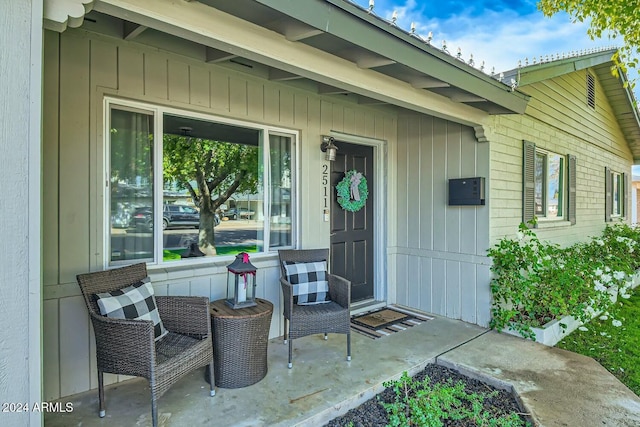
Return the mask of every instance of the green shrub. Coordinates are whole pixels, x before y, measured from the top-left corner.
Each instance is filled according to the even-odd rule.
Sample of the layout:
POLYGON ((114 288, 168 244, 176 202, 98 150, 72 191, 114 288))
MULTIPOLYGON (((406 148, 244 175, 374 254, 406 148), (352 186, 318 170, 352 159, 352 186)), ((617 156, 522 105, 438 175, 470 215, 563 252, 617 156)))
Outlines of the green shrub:
POLYGON ((524 423, 515 412, 504 416, 494 415, 486 411, 483 406, 484 399, 495 396, 498 392, 486 393, 469 393, 465 391, 464 384, 460 381, 453 385, 450 379, 445 383, 437 383, 432 385, 429 376, 420 381, 408 376, 405 370, 399 380, 384 383, 384 387, 391 387, 395 394, 395 401, 391 403, 382 403, 389 417, 389 426, 398 427, 414 426, 429 427, 439 427, 444 426, 444 420, 469 420, 478 426, 507 427, 518 427, 528 425, 524 423))
POLYGON ((600 237, 591 238, 588 242, 580 243, 564 248, 538 239, 534 231, 525 224, 521 224, 516 238, 503 238, 487 252, 493 263, 491 269, 493 275, 491 283, 492 303, 490 327, 500 331, 507 328, 516 331, 526 338, 536 339, 532 327, 541 327, 550 321, 557 320, 569 315, 586 323, 598 312, 606 312, 612 303, 612 298, 619 294, 628 298, 632 275, 640 264, 640 229, 620 223, 606 228, 600 237))

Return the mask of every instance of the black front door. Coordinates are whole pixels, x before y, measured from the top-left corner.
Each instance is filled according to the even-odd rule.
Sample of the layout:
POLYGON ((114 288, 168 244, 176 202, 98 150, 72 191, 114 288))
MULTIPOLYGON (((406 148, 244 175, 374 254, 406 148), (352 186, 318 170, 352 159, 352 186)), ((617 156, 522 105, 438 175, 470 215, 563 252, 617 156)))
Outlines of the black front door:
POLYGON ((374 233, 373 206, 374 192, 373 147, 336 141, 336 145, 339 147, 335 161, 331 163, 331 186, 332 190, 331 207, 331 272, 346 278, 352 282, 351 298, 352 302, 370 299, 374 297, 374 233), (352 170, 359 172, 366 178, 368 190, 368 197, 364 206, 356 212, 351 212, 343 209, 337 201, 336 185, 342 181, 346 173, 352 170))

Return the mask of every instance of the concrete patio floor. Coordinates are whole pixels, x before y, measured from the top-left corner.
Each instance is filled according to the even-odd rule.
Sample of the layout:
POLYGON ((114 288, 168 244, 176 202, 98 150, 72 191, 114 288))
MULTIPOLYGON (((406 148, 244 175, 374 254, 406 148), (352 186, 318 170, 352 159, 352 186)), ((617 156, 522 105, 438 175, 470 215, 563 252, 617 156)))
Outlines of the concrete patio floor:
MULTIPOLYGON (((640 426, 640 399, 612 375, 590 358, 488 330, 456 320, 437 317, 406 331, 374 340, 352 332, 352 361, 346 362, 346 337, 332 334, 326 342, 321 335, 294 340, 294 368, 287 369, 287 347, 280 338, 270 340, 268 352, 268 373, 263 380, 251 386, 238 389, 217 389, 216 396, 210 398, 203 368, 191 374, 172 387, 159 401, 159 426, 320 426, 365 401, 383 389, 383 382, 397 378, 405 371, 413 374, 421 370, 429 363, 439 363, 516 392, 538 426, 640 426)), ((61 402, 72 402, 74 410, 68 413, 50 413, 45 415, 45 426, 151 426, 150 396, 146 380, 135 379, 130 381, 109 386, 105 390, 107 410, 106 418, 98 418, 97 390, 65 398, 61 402)))

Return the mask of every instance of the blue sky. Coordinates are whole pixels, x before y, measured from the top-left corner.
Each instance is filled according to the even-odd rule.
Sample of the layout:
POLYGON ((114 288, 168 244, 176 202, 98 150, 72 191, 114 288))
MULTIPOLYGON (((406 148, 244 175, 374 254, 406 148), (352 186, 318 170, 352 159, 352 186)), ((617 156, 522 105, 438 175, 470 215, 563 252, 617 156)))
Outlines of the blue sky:
MULTIPOLYGON (((397 26, 409 32, 413 22, 418 35, 426 38, 430 31, 433 32, 432 45, 440 47, 445 39, 448 51, 454 56, 461 49, 463 59, 468 60, 472 53, 476 68, 484 61, 486 73, 494 68, 497 73, 516 68, 520 59, 523 65, 527 57, 530 65, 534 56, 539 62, 540 56, 554 55, 594 48, 621 47, 622 40, 603 38, 592 41, 587 34, 588 25, 584 23, 573 23, 568 15, 564 13, 557 14, 550 18, 545 17, 537 8, 537 0, 490 0, 375 0, 374 13, 390 21, 395 10, 397 11, 397 26)), ((369 4, 369 0, 351 0, 365 9, 369 4)), ((640 100, 640 83, 636 82, 635 98, 640 100)), ((634 166, 634 174, 640 174, 640 166, 634 166)), ((637 79, 637 73, 630 73, 629 78, 637 79)))
MULTIPOLYGON (((468 60, 472 53, 476 66, 485 61, 485 70, 490 71, 494 66, 497 73, 517 67, 519 60, 537 58, 548 55, 593 48, 619 46, 621 41, 604 39, 593 41, 587 36, 587 24, 572 23, 568 15, 563 13, 547 19, 538 9, 536 0, 487 1, 483 0, 440 0, 436 1, 414 0, 375 0, 374 14, 390 20, 394 10, 398 13, 397 25, 408 32, 411 28, 411 22, 415 23, 417 33, 424 37, 433 32, 432 44, 438 47, 442 46, 442 40, 446 40, 449 53, 455 55, 459 46, 464 59, 468 60)), ((369 0, 354 0, 353 2, 365 8, 368 8, 369 0)))

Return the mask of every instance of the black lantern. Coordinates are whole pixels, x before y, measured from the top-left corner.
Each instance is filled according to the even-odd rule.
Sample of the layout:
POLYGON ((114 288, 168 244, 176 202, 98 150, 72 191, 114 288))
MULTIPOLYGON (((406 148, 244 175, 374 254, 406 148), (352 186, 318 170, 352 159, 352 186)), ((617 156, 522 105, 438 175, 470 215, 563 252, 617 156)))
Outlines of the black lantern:
POLYGON ((256 276, 256 267, 250 263, 248 254, 243 252, 237 255, 234 261, 227 266, 228 271, 227 284, 227 294, 226 303, 235 309, 250 307, 256 305, 255 298, 256 276))

